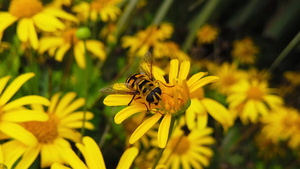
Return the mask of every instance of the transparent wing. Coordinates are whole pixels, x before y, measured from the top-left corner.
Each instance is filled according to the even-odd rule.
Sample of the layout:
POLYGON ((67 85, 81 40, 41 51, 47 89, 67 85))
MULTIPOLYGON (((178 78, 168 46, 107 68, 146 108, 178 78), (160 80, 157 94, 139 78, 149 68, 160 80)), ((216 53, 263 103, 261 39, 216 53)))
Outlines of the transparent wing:
POLYGON ((153 58, 150 52, 147 52, 142 59, 140 65, 140 73, 149 77, 151 81, 152 80, 153 80, 152 68, 153 64, 153 58))
POLYGON ((134 95, 139 93, 137 92, 139 91, 131 90, 130 89, 126 87, 126 83, 117 83, 113 85, 110 85, 110 86, 100 89, 100 92, 106 94, 127 94, 134 95))

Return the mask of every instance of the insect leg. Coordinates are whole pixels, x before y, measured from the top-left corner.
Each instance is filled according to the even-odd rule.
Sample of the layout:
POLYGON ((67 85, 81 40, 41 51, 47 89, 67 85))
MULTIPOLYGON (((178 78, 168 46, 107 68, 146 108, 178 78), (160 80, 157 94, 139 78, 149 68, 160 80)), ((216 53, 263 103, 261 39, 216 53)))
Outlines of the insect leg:
POLYGON ((131 100, 128 104, 128 107, 134 99, 136 95, 133 95, 132 99, 131 100))

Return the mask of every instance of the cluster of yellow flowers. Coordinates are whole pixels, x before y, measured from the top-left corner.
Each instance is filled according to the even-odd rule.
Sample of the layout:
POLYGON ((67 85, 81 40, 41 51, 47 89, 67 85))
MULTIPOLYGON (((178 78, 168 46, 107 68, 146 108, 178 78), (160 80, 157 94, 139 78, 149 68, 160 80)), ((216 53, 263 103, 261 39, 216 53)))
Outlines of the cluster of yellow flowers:
MULTIPOLYGON (((107 168, 99 145, 91 136, 85 136, 84 129, 93 130, 99 127, 93 123, 95 113, 91 107, 87 107, 89 86, 78 82, 88 83, 87 79, 96 76, 101 79, 105 72, 94 73, 89 65, 102 68, 104 61, 110 61, 111 49, 117 45, 127 51, 128 61, 136 56, 142 58, 140 72, 128 77, 125 83, 117 83, 99 90, 108 95, 103 100, 105 106, 124 106, 115 114, 109 111, 109 115, 114 115, 114 123, 123 125, 125 133, 125 150, 115 168, 128 169, 133 165, 139 168, 183 168, 183 169, 208 167, 215 151, 211 148, 218 141, 212 135, 214 131, 222 131, 224 136, 240 119, 240 126, 260 125, 259 136, 269 140, 275 145, 285 140, 291 149, 298 149, 300 145, 300 114, 298 110, 285 104, 284 98, 295 91, 300 84, 300 75, 296 72, 286 72, 284 75, 289 86, 276 89, 269 87, 270 74, 265 70, 258 70, 254 66, 260 50, 252 38, 248 37, 232 42, 231 62, 203 61, 203 67, 195 66, 199 58, 192 58, 180 49, 180 45, 171 40, 174 30, 173 24, 165 22, 150 25, 132 35, 119 36, 122 27, 116 23, 122 14, 122 7, 126 2, 119 0, 94 0, 88 1, 54 0, 47 4, 39 0, 12 0, 6 10, 0 11, 0 54, 17 45, 1 41, 8 38, 7 29, 13 30, 20 43, 18 47, 25 56, 26 63, 36 59, 44 63, 35 67, 35 65, 24 65, 25 69, 18 70, 17 76, 11 81, 12 76, 6 74, 0 80, 0 168, 27 169, 38 159, 41 168, 60 169, 64 168, 85 169, 100 169, 107 168), (48 94, 32 95, 20 96, 19 91, 26 87, 25 83, 36 76, 39 68, 47 71, 49 85, 48 94), (64 75, 60 69, 61 85, 53 87, 52 77, 55 66, 46 64, 46 59, 65 66, 64 75), (85 98, 79 97, 80 93, 63 85, 66 79, 85 87, 85 98), (87 74, 66 77, 70 70, 83 71, 87 74), (71 69, 73 57, 76 61, 75 68, 71 69), (215 122, 214 128, 210 125, 211 121, 215 122), (215 99, 214 94, 222 99, 215 99)), ((217 46, 221 30, 214 26, 205 24, 196 31, 195 49, 212 45, 217 46)), ((99 85, 90 85, 94 93, 100 89, 99 85)), ((98 101, 104 98, 97 92, 96 104, 103 104, 98 101)), ((140 7, 145 5, 146 1, 141 1, 140 7)), ((1 71, 6 68, 0 68, 0 76, 4 75, 1 71)), ((123 14, 129 16, 128 12, 123 14)))

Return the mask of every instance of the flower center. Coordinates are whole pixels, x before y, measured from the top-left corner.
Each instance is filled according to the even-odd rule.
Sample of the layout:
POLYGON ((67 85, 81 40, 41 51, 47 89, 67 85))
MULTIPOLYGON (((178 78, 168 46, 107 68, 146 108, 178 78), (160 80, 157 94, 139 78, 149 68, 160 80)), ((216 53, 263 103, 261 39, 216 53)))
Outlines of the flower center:
POLYGON ((75 44, 80 40, 76 37, 76 33, 77 29, 75 28, 71 28, 73 29, 69 29, 65 31, 63 37, 65 41, 65 42, 73 44, 75 44))
POLYGON ((236 77, 235 79, 232 75, 228 75, 223 78, 223 82, 224 86, 228 87, 234 85, 232 84, 236 83, 236 77))
POLYGON ((257 87, 254 86, 250 87, 250 88, 247 93, 248 98, 257 100, 261 100, 263 96, 263 92, 257 87))
POLYGON ((171 146, 172 149, 175 154, 182 155, 186 153, 189 149, 190 147, 190 143, 186 136, 178 136, 180 137, 176 137, 172 139, 171 146))
POLYGON ((9 13, 18 18, 25 18, 23 17, 29 18, 40 12, 43 8, 43 3, 37 0, 12 0, 9 9, 9 13))
POLYGON ((51 143, 58 137, 58 131, 57 127, 58 123, 58 119, 54 116, 55 115, 49 114, 49 120, 44 122, 32 121, 23 123, 24 128, 31 132, 31 133, 35 135, 39 142, 44 144, 51 143))
POLYGON ((109 5, 110 5, 111 1, 110 3, 110 0, 96 0, 92 1, 90 5, 92 7, 90 8, 99 12, 104 8, 109 5))

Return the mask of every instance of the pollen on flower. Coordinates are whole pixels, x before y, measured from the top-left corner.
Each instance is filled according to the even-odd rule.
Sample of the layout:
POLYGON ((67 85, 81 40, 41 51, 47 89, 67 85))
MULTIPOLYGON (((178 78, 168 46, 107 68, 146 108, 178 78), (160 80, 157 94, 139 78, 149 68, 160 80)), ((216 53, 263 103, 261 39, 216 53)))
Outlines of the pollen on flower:
POLYGON ((18 18, 29 18, 40 12, 43 8, 42 2, 38 0, 12 0, 9 9, 9 13, 18 18))
POLYGON ((180 83, 176 83, 175 85, 171 86, 167 86, 161 85, 162 93, 161 98, 162 96, 162 101, 164 109, 169 112, 171 113, 175 113, 181 110, 183 110, 185 106, 189 99, 189 90, 187 85, 186 82, 182 82, 180 83))
POLYGON ((179 136, 175 138, 172 138, 171 146, 173 150, 174 153, 179 155, 184 154, 188 151, 190 147, 190 143, 186 136, 179 136))
POLYGON ((257 100, 261 100, 263 96, 263 92, 257 87, 253 86, 247 91, 247 94, 248 98, 257 100))
POLYGON ((78 42, 78 38, 76 37, 76 33, 77 29, 75 28, 71 29, 69 29, 64 32, 64 36, 63 37, 66 43, 67 42, 72 44, 76 44, 78 42))
POLYGON ((57 118, 53 115, 49 115, 49 120, 44 122, 32 121, 23 123, 24 128, 29 131, 34 135, 35 135, 39 142, 40 143, 45 143, 43 144, 51 143, 56 139, 58 135, 58 131, 57 126, 58 122, 57 118))

